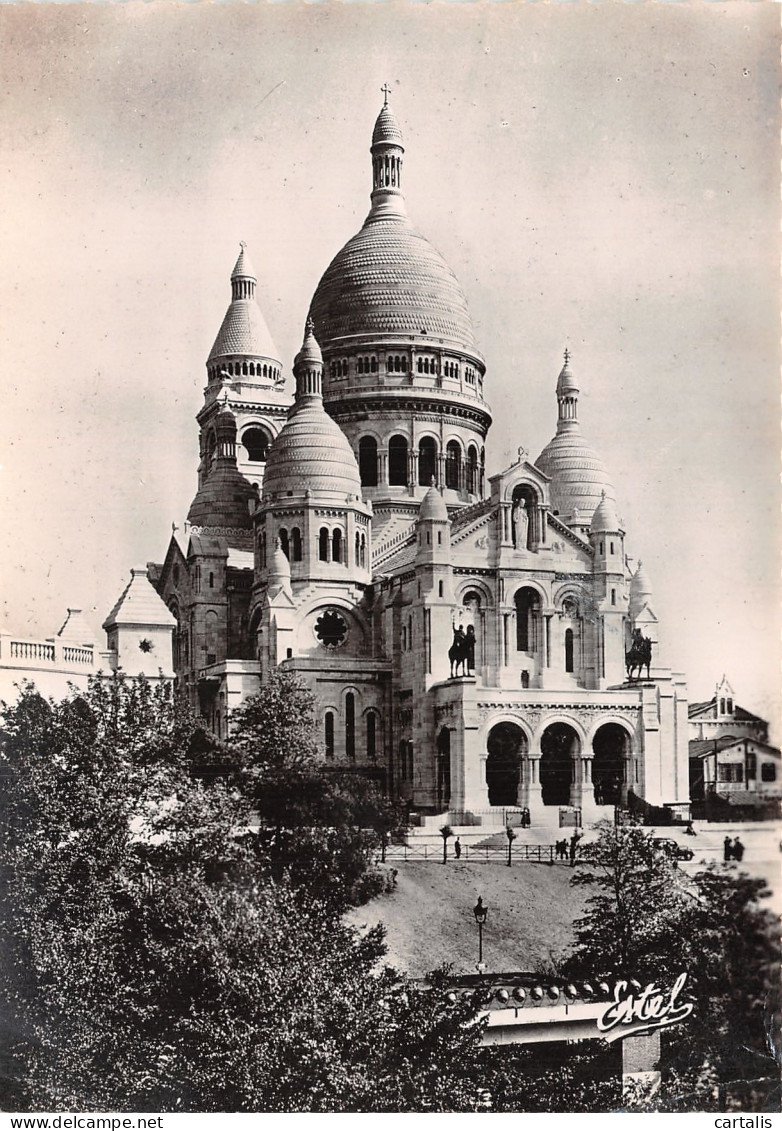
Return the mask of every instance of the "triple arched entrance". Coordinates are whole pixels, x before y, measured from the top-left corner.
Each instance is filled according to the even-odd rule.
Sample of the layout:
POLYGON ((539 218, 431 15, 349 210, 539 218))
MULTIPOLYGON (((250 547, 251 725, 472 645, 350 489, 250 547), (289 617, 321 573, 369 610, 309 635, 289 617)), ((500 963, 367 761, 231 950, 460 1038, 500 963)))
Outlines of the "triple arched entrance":
POLYGON ((485 775, 489 806, 533 805, 536 794, 544 806, 581 806, 589 802, 599 805, 624 805, 632 779, 632 742, 630 733, 620 723, 608 722, 597 728, 591 742, 585 745, 577 730, 565 721, 554 721, 545 728, 540 736, 539 753, 531 752, 528 737, 520 726, 510 721, 503 721, 494 725, 488 733, 485 775))

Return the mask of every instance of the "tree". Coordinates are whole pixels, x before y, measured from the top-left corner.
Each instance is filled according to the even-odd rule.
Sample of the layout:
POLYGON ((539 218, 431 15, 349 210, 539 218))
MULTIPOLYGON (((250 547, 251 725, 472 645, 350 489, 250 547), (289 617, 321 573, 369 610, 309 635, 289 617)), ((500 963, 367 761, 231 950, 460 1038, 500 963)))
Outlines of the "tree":
POLYGON ((309 855, 300 857, 301 882, 269 881, 246 799, 231 778, 205 782, 191 774, 199 725, 170 692, 118 680, 57 705, 27 689, 16 706, 5 709, 0 747, 5 855, 0 888, 0 923, 4 1106, 24 1110, 366 1111, 475 1110, 478 1092, 471 1075, 481 1028, 474 1024, 475 1002, 448 999, 439 975, 427 986, 414 985, 381 964, 384 947, 379 930, 361 936, 340 921, 343 896, 331 898, 326 881, 306 883, 305 861, 335 877, 341 870, 339 829, 311 830, 309 855))
POLYGON ((593 888, 584 917, 576 923, 577 946, 565 965, 567 974, 609 981, 620 978, 669 987, 680 972, 687 972, 686 993, 696 1004, 691 1020, 663 1033, 663 1065, 670 1087, 658 1100, 658 1105, 673 1104, 672 1096, 690 1093, 702 1104, 704 1091, 721 1082, 775 1077, 775 1065, 768 1041, 769 1019, 779 1008, 779 921, 757 901, 767 893, 764 883, 716 864, 693 876, 683 872, 640 826, 603 826, 597 839, 582 849, 582 867, 570 882, 593 888))
POLYGON ((383 848, 386 837, 400 830, 405 820, 400 804, 384 796, 378 784, 360 772, 326 766, 320 757, 315 740, 315 701, 294 672, 276 669, 263 689, 232 715, 232 734, 226 745, 227 757, 236 770, 233 780, 261 821, 262 831, 257 845, 267 857, 272 877, 307 889, 312 897, 329 901, 343 909, 347 904, 363 902, 382 888, 383 878, 372 865, 378 836, 383 848))

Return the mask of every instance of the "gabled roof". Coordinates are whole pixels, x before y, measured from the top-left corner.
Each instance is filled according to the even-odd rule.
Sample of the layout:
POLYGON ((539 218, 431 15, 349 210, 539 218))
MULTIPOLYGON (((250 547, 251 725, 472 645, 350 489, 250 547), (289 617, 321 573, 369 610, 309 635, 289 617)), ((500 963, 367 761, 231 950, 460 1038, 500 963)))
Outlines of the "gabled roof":
POLYGON ((160 627, 176 627, 176 621, 149 580, 146 568, 133 568, 131 572, 131 579, 102 626, 104 630, 121 625, 160 627))
MULTIPOLYGON (((701 716, 717 718, 716 696, 708 701, 690 703, 687 716, 691 719, 701 716)), ((751 722, 766 726, 766 720, 750 712, 738 705, 735 705, 732 716, 721 716, 725 720, 731 718, 738 722, 751 722)))
POLYGON ((715 747, 719 753, 730 750, 731 748, 748 742, 752 747, 761 749, 768 754, 776 758, 782 758, 782 752, 777 748, 767 743, 745 736, 725 735, 715 740, 691 740, 688 745, 690 758, 702 758, 714 753, 715 747))

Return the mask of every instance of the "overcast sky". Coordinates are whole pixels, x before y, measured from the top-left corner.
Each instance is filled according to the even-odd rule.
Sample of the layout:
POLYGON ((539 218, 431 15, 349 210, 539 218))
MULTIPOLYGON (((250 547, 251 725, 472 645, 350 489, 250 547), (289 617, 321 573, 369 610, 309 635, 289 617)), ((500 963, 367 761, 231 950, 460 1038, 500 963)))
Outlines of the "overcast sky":
POLYGON ((780 715, 779 456, 779 7, 773 3, 685 4, 157 4, 132 2, 120 5, 0 5, 2 223, 0 362, 3 376, 2 475, 3 561, 0 614, 7 630, 31 636, 54 634, 69 605, 83 607, 97 630, 136 564, 163 559, 173 521, 181 524, 195 490, 204 364, 230 297, 229 274, 244 238, 259 275, 258 297, 288 374, 317 279, 369 210, 371 131, 387 80, 406 144, 403 184, 412 221, 443 254, 463 284, 487 365, 486 394, 496 416, 487 447, 490 474, 508 464, 522 443, 535 458, 556 429, 555 384, 566 344, 581 382, 581 426, 610 469, 627 532, 627 552, 647 566, 667 661, 688 674, 691 699, 708 698, 725 670, 742 704, 776 722, 780 715))

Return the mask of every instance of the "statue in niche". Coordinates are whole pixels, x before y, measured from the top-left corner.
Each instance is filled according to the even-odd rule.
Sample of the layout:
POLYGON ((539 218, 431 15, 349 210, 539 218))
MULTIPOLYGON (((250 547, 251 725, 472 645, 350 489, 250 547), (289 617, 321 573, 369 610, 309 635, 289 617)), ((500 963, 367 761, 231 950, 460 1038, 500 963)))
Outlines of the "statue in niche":
POLYGON ((526 549, 528 544, 529 515, 524 498, 520 497, 514 504, 512 511, 512 524, 513 544, 516 549, 526 549))

